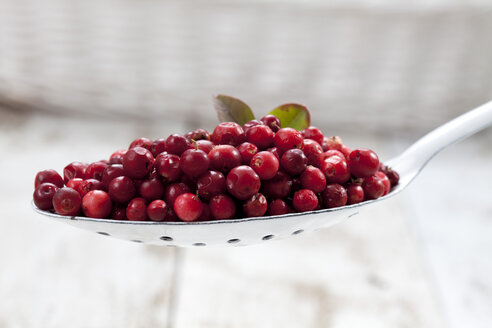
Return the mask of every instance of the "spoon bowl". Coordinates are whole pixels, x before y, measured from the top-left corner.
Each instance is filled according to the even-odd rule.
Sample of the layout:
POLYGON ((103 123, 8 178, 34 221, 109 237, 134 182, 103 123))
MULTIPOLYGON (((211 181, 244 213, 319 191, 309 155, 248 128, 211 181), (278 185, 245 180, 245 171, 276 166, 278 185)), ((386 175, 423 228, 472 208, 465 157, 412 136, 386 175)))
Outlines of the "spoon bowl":
POLYGON ((121 221, 105 219, 96 219, 84 217, 71 217, 59 215, 49 211, 40 210, 32 203, 33 209, 38 213, 60 222, 104 235, 135 242, 155 245, 184 247, 252 245, 270 240, 287 238, 291 236, 332 226, 350 217, 357 215, 364 208, 378 202, 383 201, 401 192, 418 174, 433 157, 446 147, 475 133, 487 127, 492 124, 492 101, 468 112, 441 126, 421 138, 400 155, 384 163, 399 173, 400 177, 399 184, 393 188, 389 194, 380 198, 342 207, 299 213, 251 218, 197 222, 161 222, 139 221, 121 221))

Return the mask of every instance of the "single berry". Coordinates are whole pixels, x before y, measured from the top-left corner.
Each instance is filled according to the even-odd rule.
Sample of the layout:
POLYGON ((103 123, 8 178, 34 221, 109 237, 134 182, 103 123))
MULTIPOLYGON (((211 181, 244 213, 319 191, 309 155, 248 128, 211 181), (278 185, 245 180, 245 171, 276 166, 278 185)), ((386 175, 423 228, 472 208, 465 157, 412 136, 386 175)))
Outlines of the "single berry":
POLYGON ((306 189, 301 189, 294 194, 293 201, 293 205, 296 210, 300 212, 312 211, 313 210, 317 207, 318 203, 318 199, 316 195, 312 190, 306 189))
POLYGON ((313 126, 309 126, 309 127, 303 130, 302 133, 304 139, 308 139, 316 141, 320 146, 323 144, 324 135, 323 135, 322 131, 318 128, 313 126))
POLYGON ((166 189, 164 195, 164 199, 167 204, 172 208, 174 208, 174 203, 177 197, 182 194, 186 193, 190 193, 190 189, 186 184, 182 183, 174 183, 166 187, 166 189))
POLYGON ((228 174, 226 180, 226 186, 228 191, 236 198, 241 200, 245 200, 249 198, 255 194, 260 190, 261 184, 259 176, 255 172, 251 167, 245 165, 241 165, 232 169, 228 174))
POLYGON ((197 180, 197 189, 199 196, 206 200, 210 199, 215 195, 224 193, 226 190, 226 181, 225 177, 221 172, 217 171, 208 171, 197 180))
POLYGON ((120 164, 113 164, 105 168, 102 175, 102 182, 106 190, 109 186, 109 184, 114 178, 125 175, 124 174, 124 170, 122 165, 120 164))
POLYGON ((220 171, 225 174, 235 167, 241 165, 242 158, 238 150, 234 147, 230 145, 217 145, 209 152, 208 156, 210 160, 210 169, 220 171))
POLYGON ((109 161, 109 163, 110 165, 115 164, 121 164, 122 162, 123 157, 127 151, 127 149, 121 149, 116 151, 110 156, 109 161))
POLYGON ((345 188, 339 184, 334 183, 332 184, 328 184, 326 188, 321 195, 324 207, 325 208, 331 208, 340 207, 346 205, 347 201, 347 193, 345 188))
POLYGON ((82 208, 84 213, 87 217, 103 219, 107 217, 111 214, 112 207, 112 203, 109 196, 105 191, 99 190, 92 190, 85 195, 82 200, 82 208))
POLYGON ((345 158, 345 157, 341 151, 335 150, 329 150, 322 153, 318 156, 318 164, 319 168, 324 161, 324 160, 333 156, 337 156, 343 159, 346 159, 346 160, 348 164, 348 159, 345 158))
POLYGON ((105 188, 102 182, 98 180, 94 179, 88 179, 83 181, 80 185, 78 190, 77 190, 81 195, 81 197, 83 197, 89 192, 95 190, 104 190, 105 188))
POLYGON ((184 136, 177 134, 171 134, 166 140, 165 146, 166 152, 179 156, 188 148, 189 142, 184 136))
POLYGON ((249 142, 244 142, 237 147, 238 150, 241 155, 242 159, 242 164, 247 165, 250 163, 251 159, 258 151, 258 147, 255 145, 249 142))
POLYGON ((246 133, 246 137, 247 141, 255 145, 260 149, 265 149, 269 147, 273 144, 274 133, 268 126, 264 125, 257 125, 248 129, 246 133))
POLYGON ((311 139, 304 139, 303 144, 303 151, 308 160, 308 165, 311 165, 318 166, 320 162, 319 163, 319 158, 320 156, 323 152, 323 150, 320 144, 319 144, 315 141, 311 139))
POLYGON ((152 145, 153 141, 147 138, 143 137, 141 138, 136 139, 130 144, 129 149, 131 149, 137 147, 141 147, 150 150, 150 149, 152 145))
POLYGON ((386 175, 390 181, 391 185, 391 187, 398 185, 399 181, 399 175, 396 171, 389 167, 385 166, 384 165, 383 171, 386 175))
POLYGON ((291 192, 293 183, 292 179, 285 173, 280 171, 271 179, 263 181, 262 186, 262 193, 269 197, 273 199, 280 198, 286 198, 291 192))
POLYGON ((85 177, 85 170, 88 165, 87 163, 76 162, 72 162, 63 169, 64 181, 65 185, 70 179, 76 178, 80 178, 84 179, 85 177))
POLYGON ((347 193, 347 204, 354 204, 362 202, 364 199, 364 191, 361 185, 357 183, 352 183, 348 185, 347 185, 346 189, 347 193))
POLYGON ((80 189, 82 184, 84 181, 83 179, 79 178, 72 178, 74 179, 70 179, 66 184, 67 187, 75 190, 81 194, 82 194, 81 189, 80 189))
POLYGON ((62 177, 54 170, 50 169, 46 170, 44 170, 37 173, 35 179, 35 188, 37 188, 40 184, 45 183, 50 183, 60 188, 64 186, 64 181, 62 177))
POLYGON ((123 158, 123 166, 126 177, 127 176, 134 179, 139 179, 144 178, 149 175, 153 167, 154 159, 150 151, 144 148, 140 147, 134 147, 136 148, 129 149, 123 158))
POLYGON ((158 176, 162 177, 166 182, 172 182, 177 181, 181 178, 182 174, 180 167, 180 159, 177 155, 165 153, 160 153, 156 158, 154 164, 154 168, 158 176))
POLYGON ((113 179, 110 183, 108 187, 108 192, 111 199, 115 202, 121 203, 125 203, 131 200, 136 194, 136 188, 134 182, 129 178, 125 176, 120 176, 113 179))
POLYGON ((205 140, 210 141, 211 139, 210 133, 207 130, 203 129, 197 129, 190 133, 189 138, 190 142, 192 140, 196 141, 201 140, 205 140))
POLYGON ((164 192, 164 187, 162 183, 159 179, 154 177, 154 178, 147 179, 142 182, 139 187, 139 195, 148 201, 152 201, 162 197, 162 196, 164 192))
POLYGON ((154 157, 154 158, 158 156, 160 154, 166 151, 166 139, 161 138, 153 141, 149 149, 154 157))
POLYGON ((357 149, 351 152, 348 160, 351 172, 353 176, 360 178, 368 177, 374 175, 378 171, 379 165, 379 161, 378 157, 375 152, 369 149, 361 148, 363 149, 357 149))
POLYGON ((207 154, 214 148, 214 144, 211 141, 207 140, 198 140, 194 143, 190 143, 188 147, 188 149, 198 149, 203 151, 207 154))
POLYGON ((208 221, 213 218, 212 217, 212 216, 209 205, 206 203, 202 203, 202 212, 200 216, 201 217, 198 217, 197 221, 208 221))
POLYGON ((121 204, 113 204, 112 210, 110 216, 111 219, 116 220, 127 220, 126 213, 126 206, 121 204))
POLYGON ((207 171, 209 167, 210 163, 210 159, 204 151, 196 149, 188 149, 181 155, 180 160, 180 168, 182 172, 191 177, 197 177, 201 175, 207 171))
POLYGON ((268 204, 268 215, 281 215, 289 213, 289 210, 287 204, 281 199, 275 199, 268 204))
POLYGON ((126 216, 128 220, 133 221, 143 221, 147 220, 147 202, 142 198, 133 198, 129 203, 126 210, 126 216))
POLYGON ((253 156, 249 164, 253 170, 257 173, 261 180, 267 180, 273 178, 278 171, 279 167, 279 161, 272 152, 265 151, 261 151, 253 156))
POLYGON ((281 155, 283 154, 283 152, 281 153, 278 149, 277 147, 271 147, 273 148, 268 148, 267 151, 270 152, 275 155, 280 162, 281 155))
POLYGON ((230 196, 223 194, 218 194, 213 197, 210 201, 209 205, 211 213, 213 218, 218 220, 229 219, 234 218, 236 211, 236 206, 233 200, 230 196))
POLYGON ((348 161, 350 153, 352 152, 352 149, 345 145, 342 145, 340 152, 343 154, 347 161, 348 161))
POLYGON ((301 174, 300 179, 302 188, 311 190, 316 193, 322 192, 326 187, 327 182, 324 173, 318 168, 312 166, 308 166, 305 171, 301 174))
POLYGON ((302 173, 306 169, 307 165, 307 158, 304 154, 302 150, 298 149, 288 149, 282 156, 280 162, 282 169, 286 172, 291 175, 298 175, 302 173))
POLYGON ((249 128, 259 125, 263 125, 264 123, 258 120, 252 120, 247 122, 246 122, 242 127, 245 134, 249 128))
POLYGON ((383 195, 385 191, 385 187, 383 182, 380 178, 375 175, 364 178, 362 185, 362 187, 364 191, 365 197, 365 199, 376 199, 382 196, 384 196, 383 195))
POLYGON ((328 137, 325 141, 327 150, 336 150, 341 151, 343 143, 340 137, 338 136, 331 136, 333 137, 328 137))
POLYGON ((274 135, 274 140, 275 148, 276 146, 281 153, 293 148, 297 148, 302 149, 303 145, 303 138, 300 132, 292 128, 282 128, 274 135))
POLYGON ((97 162, 96 162, 89 164, 85 170, 85 179, 95 179, 101 181, 102 181, 102 176, 104 171, 108 166, 109 165, 101 161, 97 162))
POLYGON ((325 159, 321 164, 320 168, 326 176, 327 183, 334 183, 343 184, 350 179, 350 171, 344 157, 336 156, 332 156, 325 159))
POLYGON ((203 205, 198 196, 191 193, 186 193, 179 195, 176 199, 174 203, 174 210, 178 217, 182 220, 186 222, 191 222, 197 220, 200 216, 202 212, 203 205))
POLYGON ((273 115, 268 114, 262 118, 261 117, 261 122, 270 128, 273 132, 277 132, 281 127, 281 123, 279 118, 273 115))
POLYGON ((259 193, 257 193, 249 198, 248 200, 244 202, 243 207, 243 211, 247 218, 248 217, 258 217, 262 216, 266 213, 268 206, 266 198, 263 194, 259 193))
POLYGON ((79 193, 74 189, 65 187, 63 188, 59 188, 55 193, 53 197, 53 207, 58 214, 68 216, 75 216, 80 213, 81 208, 82 200, 79 193))
POLYGON ((164 221, 166 219, 168 212, 168 207, 166 203, 162 200, 158 199, 153 201, 148 205, 147 210, 147 215, 150 220, 158 222, 164 221))
POLYGON ((234 122, 223 122, 216 126, 215 130, 213 132, 211 139, 212 142, 217 145, 229 145, 236 146, 240 144, 245 141, 245 136, 243 128, 238 124, 234 122))
POLYGON ((36 207, 42 210, 49 210, 53 208, 53 198, 58 188, 54 183, 45 182, 38 185, 35 189, 33 195, 33 200, 36 207))
POLYGON ((388 194, 390 192, 391 188, 391 183, 389 179, 384 172, 379 171, 374 174, 379 178, 380 178, 384 186, 384 191, 382 196, 384 196, 388 194))

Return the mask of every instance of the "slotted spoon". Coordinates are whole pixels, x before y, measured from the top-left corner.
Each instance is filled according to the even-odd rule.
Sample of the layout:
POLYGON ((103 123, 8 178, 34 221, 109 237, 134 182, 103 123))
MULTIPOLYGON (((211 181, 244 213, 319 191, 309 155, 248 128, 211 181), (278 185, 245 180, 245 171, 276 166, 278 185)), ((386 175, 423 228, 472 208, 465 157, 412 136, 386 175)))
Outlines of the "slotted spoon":
POLYGON ((140 243, 148 244, 186 247, 201 246, 226 246, 249 245, 263 242, 267 240, 284 238, 304 232, 307 232, 334 225, 349 217, 356 215, 367 206, 382 201, 401 192, 419 173, 434 156, 446 147, 475 133, 487 127, 492 124, 492 101, 458 117, 451 121, 437 128, 420 139, 400 155, 384 163, 397 171, 400 175, 400 182, 389 194, 376 200, 372 200, 357 204, 336 208, 300 213, 263 217, 188 223, 182 222, 154 222, 120 221, 104 219, 94 219, 83 217, 68 217, 37 209, 32 202, 33 209, 37 212, 58 221, 101 234, 140 243))

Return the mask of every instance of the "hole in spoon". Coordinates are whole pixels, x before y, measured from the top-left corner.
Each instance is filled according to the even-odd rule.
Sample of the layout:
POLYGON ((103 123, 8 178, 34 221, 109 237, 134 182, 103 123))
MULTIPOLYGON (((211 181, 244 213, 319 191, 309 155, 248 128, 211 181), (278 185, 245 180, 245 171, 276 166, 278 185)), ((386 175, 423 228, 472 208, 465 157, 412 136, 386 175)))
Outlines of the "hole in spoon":
POLYGON ((140 240, 130 240, 133 242, 138 243, 142 243, 142 241, 140 240))
POLYGON ((168 236, 163 236, 159 238, 162 240, 165 241, 173 241, 173 238, 168 236))
POLYGON ((110 234, 105 232, 96 232, 101 235, 110 236, 110 234))
POLYGON ((298 230, 297 230, 292 233, 292 235, 296 235, 304 232, 304 230, 302 229, 298 230))
POLYGON ((201 242, 192 244, 194 246, 206 246, 206 244, 204 243, 199 243, 201 242))
POLYGON ((275 236, 273 235, 267 235, 262 238, 264 240, 269 240, 273 238, 275 236))
POLYGON ((240 242, 240 239, 234 238, 235 239, 231 239, 227 241, 228 243, 233 244, 240 242))

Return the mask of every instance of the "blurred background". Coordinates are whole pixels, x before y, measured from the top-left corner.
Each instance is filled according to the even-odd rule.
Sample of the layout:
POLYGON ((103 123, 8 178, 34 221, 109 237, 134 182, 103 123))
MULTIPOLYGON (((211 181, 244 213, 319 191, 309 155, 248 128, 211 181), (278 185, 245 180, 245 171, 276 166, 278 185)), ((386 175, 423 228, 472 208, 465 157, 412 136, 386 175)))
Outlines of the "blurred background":
POLYGON ((434 0, 430 1, 376 0, 325 1, 315 0, 183 0, 27 1, 0 0, 0 150, 0 193, 3 227, 0 231, 0 327, 362 327, 492 327, 492 203, 489 190, 492 134, 491 128, 449 148, 435 158, 405 192, 336 227, 282 241, 273 240, 257 246, 222 249, 182 249, 140 245, 92 234, 50 221, 34 213, 29 206, 36 171, 51 168, 61 171, 66 164, 76 160, 90 162, 105 158, 138 137, 158 138, 202 127, 212 130, 217 123, 210 96, 222 92, 245 100, 260 117, 281 103, 296 102, 309 106, 313 122, 328 135, 339 135, 351 148, 368 147, 377 151, 383 161, 395 156, 428 131, 492 98, 492 2, 484 0, 434 0))

